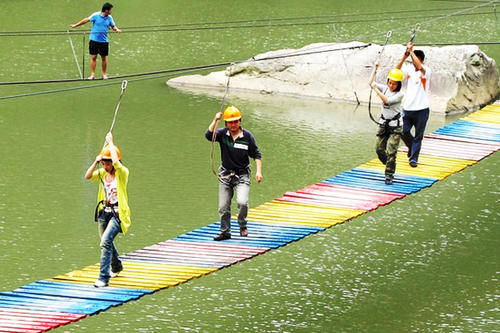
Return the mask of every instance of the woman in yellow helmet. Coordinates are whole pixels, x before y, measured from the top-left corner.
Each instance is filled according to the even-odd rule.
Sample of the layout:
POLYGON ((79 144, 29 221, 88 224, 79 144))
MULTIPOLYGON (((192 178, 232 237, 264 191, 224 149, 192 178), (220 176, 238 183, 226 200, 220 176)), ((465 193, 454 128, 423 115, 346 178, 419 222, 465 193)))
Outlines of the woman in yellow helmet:
POLYGON ((99 223, 100 245, 101 250, 100 269, 99 279, 94 284, 95 287, 103 287, 107 286, 110 278, 118 275, 123 268, 118 252, 114 244, 114 238, 121 232, 126 233, 131 223, 130 216, 130 210, 128 204, 127 187, 129 171, 121 162, 121 154, 119 148, 114 145, 112 134, 108 133, 106 137, 107 144, 96 158, 85 174, 86 180, 99 181, 100 185, 98 195, 98 203, 96 209, 96 219, 99 223), (103 167, 95 170, 99 163, 102 163, 103 167))
POLYGON ((403 97, 401 90, 403 78, 403 72, 398 69, 392 69, 387 76, 387 81, 385 85, 373 82, 375 77, 376 72, 379 66, 378 60, 375 65, 369 81, 369 85, 380 98, 382 103, 382 110, 380 118, 378 122, 379 126, 377 133, 376 152, 380 161, 386 166, 385 173, 385 183, 390 186, 393 182, 393 177, 396 167, 396 156, 402 133, 401 108, 401 104, 403 97))

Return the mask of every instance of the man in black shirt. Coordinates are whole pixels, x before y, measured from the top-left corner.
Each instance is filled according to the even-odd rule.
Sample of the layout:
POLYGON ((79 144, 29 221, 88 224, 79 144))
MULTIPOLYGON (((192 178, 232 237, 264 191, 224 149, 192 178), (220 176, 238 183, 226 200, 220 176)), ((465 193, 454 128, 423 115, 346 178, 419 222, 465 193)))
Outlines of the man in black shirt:
POLYGON ((219 212, 221 223, 220 227, 221 233, 213 239, 219 241, 232 238, 230 230, 231 224, 231 201, 236 191, 238 210, 238 222, 240 229, 240 235, 244 237, 248 235, 247 223, 248 205, 248 200, 250 185, 250 169, 249 156, 255 160, 257 169, 255 177, 256 181, 260 183, 262 180, 262 167, 261 154, 258 148, 254 137, 251 132, 246 130, 241 127, 241 112, 234 106, 229 106, 223 113, 219 112, 209 126, 205 134, 207 140, 212 141, 215 131, 215 140, 220 143, 222 164, 219 168, 219 212), (221 128, 216 131, 216 123, 223 117, 226 124, 226 128, 221 128))

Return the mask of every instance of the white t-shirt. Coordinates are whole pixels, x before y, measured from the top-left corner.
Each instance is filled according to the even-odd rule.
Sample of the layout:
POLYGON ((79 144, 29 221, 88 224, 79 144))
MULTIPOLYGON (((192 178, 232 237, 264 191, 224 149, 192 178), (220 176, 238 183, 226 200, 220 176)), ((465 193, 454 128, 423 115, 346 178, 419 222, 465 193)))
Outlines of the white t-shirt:
POLYGON ((108 182, 107 182, 106 178, 104 181, 105 186, 106 196, 110 204, 115 204, 118 202, 117 193, 117 180, 115 176, 113 180, 114 181, 108 182))
POLYGON ((431 71, 427 66, 423 65, 422 66, 425 70, 425 75, 423 75, 421 71, 416 71, 414 65, 406 63, 401 67, 404 74, 404 80, 403 85, 406 86, 406 92, 403 107, 404 111, 418 111, 424 109, 429 108, 429 97, 430 85, 431 71))

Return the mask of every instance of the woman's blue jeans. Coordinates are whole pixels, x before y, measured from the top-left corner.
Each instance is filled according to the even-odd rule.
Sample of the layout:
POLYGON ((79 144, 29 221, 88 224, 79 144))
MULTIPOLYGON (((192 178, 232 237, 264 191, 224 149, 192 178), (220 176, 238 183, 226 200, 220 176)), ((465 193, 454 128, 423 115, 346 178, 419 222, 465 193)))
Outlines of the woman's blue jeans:
POLYGON ((101 252, 99 280, 100 280, 106 283, 110 280, 110 267, 114 273, 121 271, 123 267, 117 250, 114 244, 114 239, 121 231, 121 227, 119 221, 114 217, 112 213, 106 213, 99 217, 99 232, 101 240, 100 243, 101 252))

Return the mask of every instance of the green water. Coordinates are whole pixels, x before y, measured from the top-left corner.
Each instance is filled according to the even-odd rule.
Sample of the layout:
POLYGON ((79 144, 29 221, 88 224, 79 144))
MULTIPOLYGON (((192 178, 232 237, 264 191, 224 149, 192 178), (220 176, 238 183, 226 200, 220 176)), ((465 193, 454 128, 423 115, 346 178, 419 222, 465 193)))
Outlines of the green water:
MULTIPOLYGON (((500 332, 499 296, 499 224, 500 155, 495 155, 414 195, 322 233, 189 283, 168 289, 59 329, 58 331, 197 332, 500 332)), ((84 181, 83 174, 103 143, 104 136, 110 125, 120 86, 111 86, 0 101, 0 238, 1 290, 8 291, 24 284, 96 263, 99 258, 97 229, 92 217, 98 185, 84 181)), ((220 99, 185 93, 166 87, 164 78, 129 83, 114 132, 115 140, 122 150, 124 162, 131 170, 129 194, 133 217, 131 232, 117 241, 122 254, 165 240, 217 220, 217 182, 209 170, 209 144, 202 134, 220 105, 220 99)), ((374 129, 363 107, 287 98, 230 95, 228 99, 244 111, 243 126, 254 132, 264 157, 264 182, 252 185, 250 203, 253 207, 285 193, 325 179, 374 158, 374 129)), ((109 74, 114 75, 242 59, 272 49, 291 48, 335 39, 329 24, 307 26, 112 35, 109 74)), ((194 1, 116 1, 113 16, 119 27, 155 24, 375 12, 424 8, 467 7, 477 3, 374 1, 194 1)), ((67 36, 47 37, 1 37, 0 81, 78 77, 67 36)), ((1 30, 62 29, 100 8, 101 1, 36 1, 4 0, 0 2, 1 30)), ((488 14, 447 19, 427 25, 418 36, 419 42, 449 42, 498 40, 498 26, 490 6, 488 14)), ((399 17, 393 20, 337 26, 344 41, 382 31, 376 42, 381 42, 386 31, 404 24, 413 25, 416 19, 399 17)), ((0 87, 1 96, 72 86, 56 85, 0 87)), ((432 116, 427 128, 430 132, 457 118, 432 116)), ((481 48, 500 63, 500 50, 497 45, 481 48)), ((393 43, 408 40, 409 30, 393 34, 393 43)), ((82 55, 81 37, 73 36, 76 52, 82 55)))

